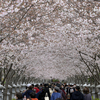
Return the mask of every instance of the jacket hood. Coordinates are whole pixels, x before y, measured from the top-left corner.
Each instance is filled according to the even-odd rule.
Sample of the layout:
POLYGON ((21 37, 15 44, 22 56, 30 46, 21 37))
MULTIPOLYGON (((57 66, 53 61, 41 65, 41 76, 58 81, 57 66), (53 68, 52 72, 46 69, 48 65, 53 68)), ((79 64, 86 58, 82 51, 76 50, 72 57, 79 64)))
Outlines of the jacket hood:
POLYGON ((77 96, 81 95, 81 92, 77 91, 75 91, 75 95, 77 96))
POLYGON ((72 96, 73 100, 83 100, 83 98, 84 98, 82 93, 79 91, 74 91, 76 92, 72 93, 72 96))

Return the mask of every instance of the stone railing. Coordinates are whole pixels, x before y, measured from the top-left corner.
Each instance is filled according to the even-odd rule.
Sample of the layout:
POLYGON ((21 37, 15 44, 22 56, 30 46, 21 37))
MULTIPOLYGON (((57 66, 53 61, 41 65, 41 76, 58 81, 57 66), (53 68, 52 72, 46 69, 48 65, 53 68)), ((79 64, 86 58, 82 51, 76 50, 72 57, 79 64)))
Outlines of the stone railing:
POLYGON ((6 89, 5 87, 6 86, 1 85, 1 82, 0 85, 0 100, 11 100, 15 99, 15 96, 17 92, 21 92, 21 93, 26 90, 26 88, 27 84, 33 84, 31 83, 36 84, 40 84, 38 83, 31 82, 29 83, 26 82, 26 83, 24 82, 20 84, 18 83, 19 84, 12 83, 12 85, 8 85, 8 86, 7 90, 6 89), (4 99, 5 95, 3 92, 5 91, 5 89, 7 92, 6 95, 7 93, 6 98, 5 97, 4 99), (10 92, 10 90, 11 90, 11 91, 10 92))
MULTIPOLYGON (((11 100, 9 98, 11 97, 9 96, 13 96, 11 98, 14 99, 15 97, 16 92, 23 92, 26 88, 26 84, 25 83, 21 84, 16 84, 18 85, 12 84, 12 86, 8 85, 7 93, 7 97, 6 100, 11 100), (12 92, 10 94, 10 89, 12 89, 12 92)), ((0 84, 0 100, 5 100, 2 98, 6 95, 3 95, 3 92, 5 88, 4 86, 0 84)))

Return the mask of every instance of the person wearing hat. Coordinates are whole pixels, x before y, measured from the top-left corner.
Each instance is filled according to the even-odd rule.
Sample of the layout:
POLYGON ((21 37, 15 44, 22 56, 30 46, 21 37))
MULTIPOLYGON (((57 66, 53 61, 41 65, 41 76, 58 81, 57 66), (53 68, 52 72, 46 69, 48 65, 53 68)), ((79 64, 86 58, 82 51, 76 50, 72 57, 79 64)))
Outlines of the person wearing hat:
POLYGON ((60 93, 58 93, 60 89, 58 88, 60 87, 55 86, 54 89, 54 91, 52 95, 50 100, 56 100, 58 98, 62 98, 60 93))
POLYGON ((76 91, 72 93, 72 95, 71 100, 84 100, 84 96, 83 95, 80 91, 80 87, 78 86, 76 86, 75 90, 76 91))

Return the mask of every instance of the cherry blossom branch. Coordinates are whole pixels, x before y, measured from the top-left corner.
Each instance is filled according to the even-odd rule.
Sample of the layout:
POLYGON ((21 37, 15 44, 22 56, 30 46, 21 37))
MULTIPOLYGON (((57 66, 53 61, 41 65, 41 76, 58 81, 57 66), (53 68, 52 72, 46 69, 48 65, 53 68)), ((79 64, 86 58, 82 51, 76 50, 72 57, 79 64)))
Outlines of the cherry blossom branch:
POLYGON ((13 29, 14 29, 11 33, 10 35, 10 33, 6 36, 0 40, 0 43, 9 36, 14 32, 19 24, 23 19, 27 13, 31 8, 32 7, 34 6, 32 4, 27 10, 19 21, 15 26, 13 29))
POLYGON ((98 83, 100 83, 97 77, 94 75, 89 66, 82 56, 80 51, 79 53, 82 60, 89 70, 98 83))

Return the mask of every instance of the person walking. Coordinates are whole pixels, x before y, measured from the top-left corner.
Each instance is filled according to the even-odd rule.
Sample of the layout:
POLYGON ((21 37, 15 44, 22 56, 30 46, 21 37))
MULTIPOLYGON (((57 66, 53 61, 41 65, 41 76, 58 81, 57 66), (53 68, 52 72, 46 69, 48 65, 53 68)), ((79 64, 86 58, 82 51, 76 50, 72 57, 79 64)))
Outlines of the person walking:
POLYGON ((88 86, 87 88, 86 86, 83 90, 84 95, 83 93, 84 96, 84 100, 92 100, 91 95, 89 92, 88 86))
POLYGON ((23 98, 26 97, 24 98, 29 99, 30 95, 31 92, 35 92, 33 90, 33 86, 30 84, 27 85, 27 90, 23 93, 22 94, 23 98))
POLYGON ((34 88, 36 90, 36 94, 37 93, 40 91, 38 87, 38 84, 36 84, 34 88))
POLYGON ((31 92, 30 95, 30 99, 28 100, 38 100, 36 97, 36 93, 35 92, 31 92))
POLYGON ((41 92, 38 97, 38 100, 45 100, 45 96, 46 92, 44 87, 43 87, 41 92))
POLYGON ((62 100, 67 100, 67 97, 65 92, 63 88, 64 87, 60 87, 59 92, 61 94, 62 100))
POLYGON ((67 100, 70 100, 70 84, 68 84, 68 85, 65 92, 66 92, 67 98, 67 100))
POLYGON ((71 98, 74 91, 75 93, 75 89, 71 83, 69 91, 70 95, 70 100, 71 100, 71 98))
POLYGON ((76 91, 72 93, 72 95, 71 100, 84 100, 84 96, 83 95, 80 91, 80 87, 78 86, 76 86, 75 90, 76 91))
POLYGON ((44 85, 45 89, 45 96, 49 97, 49 100, 50 100, 50 96, 49 85, 47 84, 44 85))
POLYGON ((58 93, 59 91, 59 87, 55 86, 54 89, 54 91, 52 95, 50 100, 56 100, 58 98, 62 98, 60 93, 58 93))

